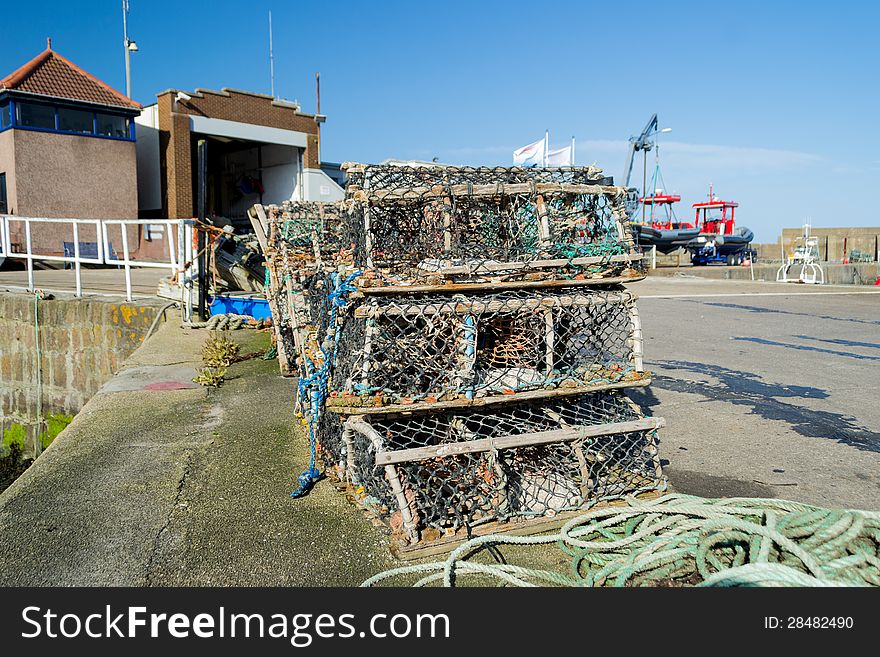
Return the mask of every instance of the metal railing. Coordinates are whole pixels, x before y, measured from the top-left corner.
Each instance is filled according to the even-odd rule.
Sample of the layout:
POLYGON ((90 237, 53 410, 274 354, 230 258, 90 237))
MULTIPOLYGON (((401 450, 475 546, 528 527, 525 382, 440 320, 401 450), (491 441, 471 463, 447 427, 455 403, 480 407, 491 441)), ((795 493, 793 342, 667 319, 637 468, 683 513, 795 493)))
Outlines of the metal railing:
POLYGON ((26 262, 29 292, 34 290, 34 262, 39 261, 69 264, 73 266, 75 282, 75 295, 79 297, 83 295, 82 272, 83 265, 95 265, 116 266, 123 269, 127 300, 132 301, 131 271, 133 267, 163 268, 168 269, 180 288, 185 316, 191 308, 194 258, 193 249, 193 219, 104 219, 40 218, 9 215, 0 215, 0 258, 22 259, 26 262), (150 260, 132 257, 127 227, 148 225, 163 226, 168 256, 167 260, 150 260), (48 224, 62 224, 72 227, 72 255, 43 254, 34 252, 34 227, 48 224), (81 237, 83 227, 88 227, 95 232, 96 255, 83 255, 81 237), (118 226, 121 233, 122 258, 113 252, 107 229, 112 226, 118 226), (23 250, 16 250, 12 237, 12 227, 17 224, 24 226, 24 241, 23 250))

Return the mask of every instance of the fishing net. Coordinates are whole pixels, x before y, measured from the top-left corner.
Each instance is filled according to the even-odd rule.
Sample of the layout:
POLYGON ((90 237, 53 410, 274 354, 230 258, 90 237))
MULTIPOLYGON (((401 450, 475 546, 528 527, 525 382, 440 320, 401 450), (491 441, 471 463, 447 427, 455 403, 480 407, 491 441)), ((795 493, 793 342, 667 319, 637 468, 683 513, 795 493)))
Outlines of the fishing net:
POLYGON ((663 423, 653 418, 644 418, 623 395, 610 391, 553 399, 425 413, 353 416, 345 420, 328 412, 321 432, 323 457, 338 478, 351 484, 359 501, 388 522, 393 530, 424 539, 438 538, 491 521, 520 517, 545 516, 576 509, 599 497, 655 489, 664 482, 657 457, 656 428, 663 423))

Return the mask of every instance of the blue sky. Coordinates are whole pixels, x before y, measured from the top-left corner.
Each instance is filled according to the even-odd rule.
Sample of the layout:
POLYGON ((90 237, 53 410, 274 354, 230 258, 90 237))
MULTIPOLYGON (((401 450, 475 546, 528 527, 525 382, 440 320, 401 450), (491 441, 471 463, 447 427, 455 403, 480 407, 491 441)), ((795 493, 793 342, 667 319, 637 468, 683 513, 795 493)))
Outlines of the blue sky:
MULTIPOLYGON (((880 4, 871 2, 650 2, 405 2, 193 1, 131 0, 130 34, 140 46, 132 61, 134 98, 147 105, 161 89, 232 88, 269 92, 267 13, 271 8, 275 30, 276 93, 314 111, 314 72, 322 72, 323 159, 377 161, 392 157, 474 164, 509 164, 512 150, 538 138, 549 128, 552 146, 563 146, 575 135, 579 164, 595 162, 617 178, 621 176, 628 137, 639 132, 653 111, 672 132, 661 136, 660 161, 668 191, 682 194, 678 216, 690 217, 690 204, 705 197, 710 181, 719 196, 739 202, 738 222, 754 229, 758 241, 774 241, 781 226, 799 226, 808 215, 814 225, 880 225, 866 200, 880 171, 876 132, 880 95, 876 28, 880 21, 880 4)), ((124 89, 120 0, 69 1, 45 0, 39 3, 10 3, 0 24, 0 67, 4 76, 37 54, 51 35, 56 50, 117 89, 124 89)))

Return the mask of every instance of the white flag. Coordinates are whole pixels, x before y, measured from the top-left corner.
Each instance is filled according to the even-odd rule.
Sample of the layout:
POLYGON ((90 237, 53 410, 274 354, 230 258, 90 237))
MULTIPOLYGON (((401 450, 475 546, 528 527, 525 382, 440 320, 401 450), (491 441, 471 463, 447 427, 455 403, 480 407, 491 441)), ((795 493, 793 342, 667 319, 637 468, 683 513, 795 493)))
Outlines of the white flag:
POLYGON ((549 151, 547 155, 547 166, 572 166, 572 148, 570 144, 569 146, 557 150, 549 151))
POLYGON ((543 159, 545 141, 543 138, 535 142, 527 145, 518 149, 513 152, 513 163, 519 165, 525 166, 536 165, 541 166, 543 159))

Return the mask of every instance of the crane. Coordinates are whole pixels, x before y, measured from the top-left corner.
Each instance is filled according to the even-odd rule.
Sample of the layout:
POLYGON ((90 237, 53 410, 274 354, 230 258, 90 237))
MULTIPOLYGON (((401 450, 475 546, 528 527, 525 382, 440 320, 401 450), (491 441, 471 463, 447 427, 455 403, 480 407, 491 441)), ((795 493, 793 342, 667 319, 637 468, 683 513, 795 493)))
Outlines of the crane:
MULTIPOLYGON (((630 145, 623 176, 623 186, 628 188, 630 181, 634 157, 637 151, 642 151, 646 153, 654 148, 654 144, 649 138, 653 135, 658 132, 658 117, 655 112, 651 117, 644 129, 638 137, 630 137, 629 141, 630 145)), ((645 194, 644 189, 641 193, 645 194)))

